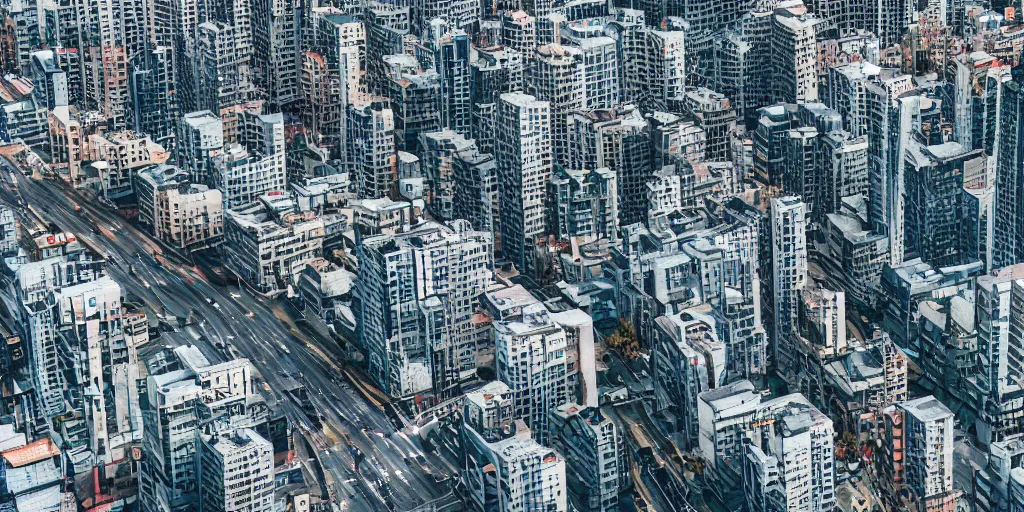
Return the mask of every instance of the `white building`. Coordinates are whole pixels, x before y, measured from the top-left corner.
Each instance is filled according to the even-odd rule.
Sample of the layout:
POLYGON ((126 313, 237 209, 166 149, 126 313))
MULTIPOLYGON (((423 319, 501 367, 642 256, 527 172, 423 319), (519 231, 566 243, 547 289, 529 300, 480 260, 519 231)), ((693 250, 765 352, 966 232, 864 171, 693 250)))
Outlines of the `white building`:
POLYGON ((977 423, 979 442, 986 444, 1004 439, 1007 435, 1020 432, 1023 426, 1018 412, 1024 405, 1022 393, 1021 378, 1024 374, 1024 363, 1014 353, 1024 347, 1024 321, 1019 313, 1024 310, 1024 264, 1016 264, 977 278, 975 303, 977 324, 980 373, 978 380, 979 385, 986 394, 986 406, 981 408, 983 418, 977 423))
POLYGON ((16 253, 18 249, 20 233, 19 223, 15 215, 14 209, 5 204, 0 204, 0 254, 7 254, 16 253))
MULTIPOLYGON (((252 385, 252 367, 247 359, 239 359, 213 364, 193 345, 177 347, 164 355, 163 371, 148 375, 144 391, 147 395, 142 443, 142 457, 139 469, 139 499, 142 510, 159 510, 171 512, 191 512, 201 506, 200 499, 225 499, 224 493, 203 493, 203 489, 212 489, 206 479, 218 480, 203 469, 209 467, 207 459, 214 453, 207 453, 209 446, 202 447, 213 433, 230 433, 238 429, 254 428, 266 422, 270 410, 252 385), (218 417, 215 421, 200 425, 201 418, 218 417)), ((271 494, 273 489, 273 449, 263 440, 258 450, 246 450, 230 458, 237 462, 251 456, 252 468, 260 468, 236 499, 249 503, 257 492, 257 482, 269 474, 271 494)), ((243 478, 248 464, 230 463, 236 470, 220 480, 243 478)), ((233 508, 226 503, 219 508, 209 505, 213 510, 251 510, 244 508, 233 508)), ((254 510, 272 510, 255 504, 254 510)), ((204 502, 202 510, 210 510, 204 502)), ((225 460, 222 455, 213 460, 225 460)))
POLYGON ((179 122, 176 144, 176 155, 178 165, 189 173, 191 180, 196 183, 205 184, 211 183, 212 175, 210 158, 212 153, 221 149, 224 145, 224 126, 222 120, 214 114, 208 111, 186 113, 179 122))
POLYGON ((274 451, 271 443, 251 429, 245 428, 202 437, 200 452, 199 477, 201 484, 201 510, 212 512, 273 512, 274 508, 274 451))
POLYGON ((438 401, 458 396, 461 383, 475 376, 476 345, 472 320, 476 297, 492 283, 493 247, 490 233, 473 230, 468 221, 458 220, 446 225, 430 222, 402 226, 401 231, 368 237, 359 245, 357 291, 359 298, 360 343, 367 356, 368 373, 385 392, 396 398, 405 398, 430 391, 438 401))
POLYGON ((774 510, 785 510, 789 512, 825 512, 834 510, 836 499, 833 422, 798 393, 778 398, 761 404, 753 419, 751 434, 744 463, 744 484, 748 507, 755 512, 768 512, 774 510))
POLYGON ((138 224, 149 229, 153 236, 180 250, 191 251, 209 248, 219 244, 223 235, 223 201, 221 192, 203 185, 191 183, 188 174, 179 168, 162 164, 137 171, 135 178, 135 187, 139 208, 138 224))
POLYGON ((558 407, 573 400, 576 383, 569 364, 566 331, 555 322, 543 304, 533 304, 523 308, 521 319, 494 322, 496 371, 498 379, 507 384, 514 395, 516 416, 525 419, 539 442, 544 443, 549 431, 550 412, 558 407))
POLYGON ((792 103, 810 103, 818 100, 818 88, 816 30, 820 20, 810 14, 797 15, 786 9, 778 9, 774 16, 772 29, 771 60, 773 64, 772 77, 773 90, 776 101, 792 103))
POLYGON ((567 403, 552 411, 550 439, 553 447, 566 457, 568 478, 576 484, 575 488, 583 489, 585 493, 581 497, 589 512, 613 512, 619 510, 619 493, 624 483, 629 481, 623 447, 623 433, 619 431, 614 421, 601 415, 599 408, 591 408, 573 403, 567 403))
POLYGON ((538 510, 549 512, 568 512, 568 494, 565 459, 555 451, 541 445, 531 438, 529 429, 517 421, 520 430, 511 429, 498 437, 485 437, 468 424, 463 426, 463 441, 466 451, 464 460, 463 477, 471 503, 479 512, 522 512, 538 510))
POLYGON ((710 307, 704 306, 687 310, 675 315, 658 317, 655 321, 655 340, 651 358, 655 397, 657 410, 668 411, 675 419, 674 430, 679 431, 687 448, 692 449, 697 448, 699 441, 698 397, 700 393, 718 387, 725 380, 726 346, 719 340, 714 319, 711 315, 710 307))
POLYGON ((225 268, 253 287, 265 293, 283 290, 295 282, 300 271, 307 265, 321 259, 325 229, 323 220, 312 212, 295 213, 294 203, 280 192, 272 192, 263 196, 260 203, 243 210, 225 210, 224 261, 225 268), (276 210, 282 201, 288 205, 276 210))
POLYGON ((532 275, 537 271, 535 239, 546 234, 546 190, 552 174, 552 110, 549 103, 521 93, 507 93, 500 96, 495 154, 498 168, 498 185, 500 200, 501 247, 504 254, 523 274, 532 275))
POLYGON ((956 495, 953 485, 954 455, 954 414, 933 395, 891 405, 883 412, 884 420, 880 434, 882 445, 877 457, 879 464, 879 488, 883 498, 890 506, 906 510, 925 511, 955 511, 956 495))
POLYGON ((286 173, 284 163, 284 155, 266 155, 254 154, 238 144, 231 144, 211 154, 212 168, 212 183, 223 195, 224 210, 243 208, 252 205, 261 195, 271 191, 284 190, 286 186, 286 173))
POLYGON ((772 290, 770 306, 772 314, 771 340, 775 365, 778 371, 784 373, 791 369, 791 338, 797 330, 800 298, 807 281, 807 270, 806 209, 799 197, 789 196, 781 198, 774 198, 771 202, 771 242, 772 266, 771 270, 772 290))

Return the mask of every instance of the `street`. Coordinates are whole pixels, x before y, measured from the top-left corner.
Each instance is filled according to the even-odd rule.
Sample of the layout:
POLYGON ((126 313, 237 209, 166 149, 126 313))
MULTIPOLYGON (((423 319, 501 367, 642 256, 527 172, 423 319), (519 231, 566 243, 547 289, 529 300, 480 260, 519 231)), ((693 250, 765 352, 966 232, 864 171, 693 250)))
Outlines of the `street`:
POLYGON ((232 356, 248 358, 261 379, 269 385, 271 392, 265 393, 269 406, 288 417, 314 445, 342 510, 370 511, 413 510, 427 503, 445 505, 459 502, 447 485, 438 485, 434 478, 455 477, 449 468, 422 455, 422 449, 405 435, 397 434, 391 422, 379 408, 366 402, 341 376, 339 363, 331 359, 333 341, 310 336, 295 327, 282 305, 233 287, 219 287, 209 283, 195 267, 177 263, 177 257, 163 257, 160 246, 121 217, 97 203, 83 201, 57 181, 24 177, 3 158, 5 197, 14 193, 9 173, 17 173, 16 192, 46 220, 83 238, 99 249, 109 261, 108 272, 125 290, 144 304, 150 314, 174 324, 174 317, 193 317, 190 328, 204 335, 195 341, 211 359, 227 350, 232 356), (306 386, 312 403, 323 418, 322 430, 285 394, 287 383, 293 380, 306 386), (358 472, 352 473, 354 457, 348 442, 366 456, 358 472), (426 463, 425 467, 415 460, 415 456, 426 463), (76 214, 75 204, 84 210, 76 214))

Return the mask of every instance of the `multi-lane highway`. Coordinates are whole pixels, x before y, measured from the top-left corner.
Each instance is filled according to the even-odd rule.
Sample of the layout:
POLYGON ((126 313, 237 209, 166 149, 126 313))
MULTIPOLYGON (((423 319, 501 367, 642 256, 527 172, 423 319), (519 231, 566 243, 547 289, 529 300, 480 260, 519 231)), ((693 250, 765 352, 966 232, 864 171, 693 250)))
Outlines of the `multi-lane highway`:
POLYGON ((158 317, 192 317, 191 330, 201 335, 196 341, 207 354, 227 351, 232 355, 248 358, 270 390, 266 393, 268 402, 291 419, 315 446, 341 509, 362 511, 427 509, 458 510, 460 501, 448 485, 454 478, 451 464, 424 455, 416 440, 397 430, 381 410, 358 395, 339 373, 341 362, 333 360, 329 342, 297 329, 281 305, 236 288, 220 287, 210 283, 197 268, 182 263, 119 215, 94 202, 85 201, 56 180, 24 177, 6 160, 0 159, 8 201, 17 196, 48 222, 75 233, 99 249, 110 262, 108 266, 111 276, 158 317), (323 420, 323 428, 318 428, 285 393, 287 386, 295 382, 305 385, 311 401, 323 420), (357 451, 366 457, 356 472, 352 470, 357 451))

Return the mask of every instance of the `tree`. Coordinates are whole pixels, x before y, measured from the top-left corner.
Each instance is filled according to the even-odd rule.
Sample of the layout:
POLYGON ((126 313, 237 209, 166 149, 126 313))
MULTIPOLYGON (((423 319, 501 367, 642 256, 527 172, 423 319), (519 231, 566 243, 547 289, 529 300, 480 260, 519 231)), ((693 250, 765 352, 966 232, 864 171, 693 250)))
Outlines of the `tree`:
POLYGON ((622 357, 627 360, 632 361, 636 360, 640 354, 640 344, 634 327, 630 321, 625 319, 620 319, 619 325, 614 333, 608 338, 607 343, 610 349, 615 351, 622 357))

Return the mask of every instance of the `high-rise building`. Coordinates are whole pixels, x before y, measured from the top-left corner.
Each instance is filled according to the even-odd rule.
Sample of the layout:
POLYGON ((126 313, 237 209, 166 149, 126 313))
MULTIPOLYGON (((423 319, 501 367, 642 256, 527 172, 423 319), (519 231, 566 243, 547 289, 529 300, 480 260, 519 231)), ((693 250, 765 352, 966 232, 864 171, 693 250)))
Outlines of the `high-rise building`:
POLYGON ((1024 261, 1024 222, 1020 222, 1024 215, 1024 143, 1024 124, 1020 121, 1024 112, 1024 71, 1017 70, 1012 73, 1012 79, 1002 85, 1002 103, 999 115, 1000 128, 999 132, 995 173, 995 192, 993 258, 993 267, 999 267, 1011 265, 1024 261))
POLYGON ((886 409, 883 413, 884 420, 880 428, 881 448, 875 459, 878 467, 878 486, 884 501, 890 506, 911 511, 952 511, 956 509, 957 495, 953 487, 954 461, 954 414, 933 395, 920 398, 899 403, 886 409))
POLYGON ((471 403, 506 402, 510 391, 498 389, 493 384, 478 392, 467 395, 466 420, 462 427, 462 441, 465 451, 462 475, 472 509, 482 512, 516 512, 528 510, 543 510, 553 512, 568 512, 568 486, 565 459, 557 452, 540 444, 530 437, 530 430, 520 421, 504 421, 500 429, 486 431, 470 420, 472 410, 480 410, 471 403))
MULTIPOLYGON (((261 114, 257 111, 243 110, 225 117, 224 147, 210 152, 211 171, 209 184, 219 189, 223 195, 225 211, 253 204, 263 193, 286 190, 286 180, 283 114, 261 114), (228 127, 226 120, 231 120, 232 126, 228 127)), ((195 125, 190 124, 186 129, 198 130, 195 125)), ((211 128, 203 127, 202 133, 211 128)), ((211 122, 211 126, 216 126, 216 122, 211 122)), ((211 138, 211 144, 216 142, 211 138)))
POLYGON ((521 55, 530 55, 537 46, 537 31, 535 18, 522 11, 516 11, 516 12, 504 14, 501 18, 501 38, 502 46, 513 49, 521 55))
POLYGON ((454 171, 454 162, 458 154, 470 150, 473 146, 473 141, 467 140, 461 135, 451 130, 424 133, 420 135, 420 145, 423 157, 421 163, 422 174, 429 182, 429 192, 427 196, 427 206, 434 217, 440 220, 455 220, 454 210, 457 183, 454 171))
MULTIPOLYGON (((213 510, 253 510, 249 508, 237 508, 225 494, 229 488, 217 486, 215 475, 221 475, 221 482, 231 479, 239 493, 237 501, 259 507, 266 507, 260 502, 253 503, 253 496, 261 494, 253 488, 264 483, 269 476, 272 490, 272 455, 268 456, 266 440, 258 444, 258 449, 238 452, 224 448, 231 455, 226 459, 246 462, 235 466, 234 474, 225 474, 215 461, 224 461, 226 457, 207 452, 212 446, 203 447, 204 434, 229 434, 236 430, 260 429, 265 431, 269 410, 252 383, 252 369, 248 360, 240 358, 213 365, 195 345, 176 347, 161 356, 167 363, 157 367, 161 370, 146 377, 144 391, 142 451, 139 472, 139 501, 142 509, 187 512, 208 503, 213 510), (249 470, 252 462, 249 484, 245 484, 242 469, 249 470), (223 509, 212 504, 222 502, 223 509)), ((255 441, 260 436, 250 435, 250 440, 255 441)), ((273 510, 269 507, 255 510, 273 510)))
POLYGON ((252 46, 247 49, 253 53, 249 57, 252 67, 253 87, 261 98, 267 98, 277 109, 300 100, 300 74, 301 55, 299 51, 301 47, 300 32, 302 9, 295 0, 259 0, 252 4, 252 46))
POLYGON ((483 153, 475 143, 458 152, 453 163, 453 171, 455 183, 453 210, 454 218, 469 220, 474 229, 491 233, 494 241, 496 250, 500 250, 499 203, 497 166, 493 154, 483 153))
POLYGON ((550 439, 553 447, 564 456, 567 462, 567 475, 572 481, 581 483, 584 490, 581 499, 589 512, 612 512, 618 510, 620 489, 628 482, 627 465, 624 459, 624 435, 610 418, 603 416, 598 408, 591 408, 573 403, 567 403, 552 411, 550 439))
POLYGON ((207 110, 215 112, 253 100, 253 84, 250 65, 251 45, 247 47, 245 41, 252 41, 240 31, 239 27, 215 21, 206 21, 197 27, 196 55, 195 110, 207 110))
POLYGON ((571 372, 566 332, 553 318, 542 304, 524 306, 519 318, 494 322, 496 377, 508 386, 513 397, 515 414, 526 421, 538 442, 544 444, 550 434, 549 422, 551 413, 560 406, 574 400, 577 373, 571 372))
POLYGON ((960 253, 960 224, 959 215, 964 197, 964 176, 971 173, 971 167, 985 169, 986 161, 983 150, 969 150, 957 142, 926 146, 912 140, 907 149, 904 176, 906 249, 914 252, 925 261, 936 266, 949 266, 966 262, 960 253))
POLYGON ((471 56, 471 46, 469 36, 460 29, 446 33, 435 42, 434 59, 435 69, 439 76, 442 102, 440 106, 441 126, 465 136, 470 136, 472 132, 471 56))
POLYGON ((977 424, 979 442, 984 445, 1005 439, 1014 434, 1024 432, 1024 422, 1019 412, 1024 405, 1024 398, 1018 375, 1022 372, 1020 364, 1011 354, 1024 340, 1021 334, 1023 326, 1019 316, 1014 313, 1024 308, 1024 263, 993 270, 991 274, 978 277, 976 281, 975 316, 977 320, 979 363, 978 382, 985 394, 981 417, 977 424))
POLYGON ((182 169, 188 172, 191 180, 195 183, 208 184, 212 183, 213 176, 211 156, 223 148, 224 144, 224 125, 221 119, 209 111, 186 113, 179 122, 176 140, 176 148, 177 162, 182 169))
POLYGON ((564 162, 569 151, 568 115, 572 112, 582 110, 586 107, 586 91, 582 51, 579 48, 554 44, 548 44, 537 48, 528 62, 526 76, 527 92, 539 100, 546 102, 550 105, 550 134, 554 147, 554 157, 560 162, 564 162))
POLYGON ((798 196, 805 205, 808 217, 813 218, 819 212, 822 181, 815 164, 815 159, 818 152, 819 133, 815 127, 800 127, 788 131, 782 140, 783 154, 781 178, 780 183, 785 194, 793 196, 798 196))
POLYGON ((615 172, 618 189, 617 203, 619 214, 619 224, 623 226, 642 221, 646 216, 645 184, 651 173, 650 134, 647 121, 643 118, 638 107, 572 112, 568 117, 569 149, 567 168, 578 169, 592 169, 607 168, 615 172))
POLYGON ((618 186, 615 172, 605 168, 588 171, 580 170, 568 170, 556 164, 550 185, 550 196, 553 210, 551 214, 552 234, 564 240, 579 236, 582 240, 606 239, 614 242, 619 237, 618 186))
POLYGON ((816 42, 816 30, 821 20, 809 14, 796 14, 786 9, 778 9, 774 16, 772 31, 772 55, 773 73, 772 80, 774 97, 776 101, 792 103, 806 103, 818 101, 817 47, 816 42))
POLYGON ((835 433, 832 420, 808 402, 801 394, 785 396, 760 404, 751 424, 754 428, 746 453, 743 471, 744 488, 748 507, 755 512, 768 512, 774 510, 821 512, 833 510, 837 501, 834 447, 833 437, 835 433))
POLYGON ((32 95, 37 104, 51 110, 58 106, 69 106, 69 99, 68 80, 67 73, 56 64, 53 50, 44 50, 31 53, 31 76, 33 83, 32 95))
POLYGON ((888 236, 890 248, 890 265, 897 265, 903 262, 905 254, 904 243, 904 218, 905 198, 904 169, 906 148, 912 135, 912 124, 915 118, 920 116, 920 97, 904 94, 913 88, 910 76, 887 73, 874 82, 867 85, 869 183, 868 216, 873 231, 888 236))
POLYGON ((489 233, 473 230, 468 221, 458 220, 448 226, 426 221, 396 233, 373 236, 363 240, 359 250, 360 263, 357 284, 359 298, 360 345, 367 355, 368 373, 385 392, 397 399, 431 393, 439 402, 457 396, 462 382, 472 377, 475 371, 476 350, 472 324, 475 298, 491 283, 493 263, 492 239, 489 233))
POLYGON ((655 341, 651 356, 656 408, 671 413, 677 419, 673 429, 680 434, 685 447, 696 450, 699 443, 698 394, 725 383, 726 346, 719 340, 713 316, 691 308, 675 315, 658 317, 655 321, 655 341))
POLYGON ((714 162, 721 161, 731 161, 731 149, 732 135, 737 118, 736 113, 729 98, 722 94, 707 88, 702 87, 686 93, 686 108, 699 122, 706 135, 706 143, 705 156, 706 160, 714 162))
POLYGON ((198 478, 201 484, 200 510, 216 512, 272 512, 274 508, 274 452, 272 444, 252 429, 244 428, 200 436, 198 470, 198 478))
POLYGON ((348 114, 348 125, 347 160, 351 168, 358 197, 372 199, 384 198, 393 190, 397 181, 397 173, 395 131, 395 122, 393 110, 379 101, 358 101, 349 106, 348 114))
POLYGON ((775 368, 781 375, 796 369, 791 367, 794 354, 791 341, 798 327, 799 300, 808 278, 808 251, 806 235, 807 217, 806 207, 799 197, 772 198, 769 224, 771 245, 771 293, 766 295, 771 298, 765 303, 772 319, 770 328, 775 368))
POLYGON ((174 74, 172 48, 167 46, 152 47, 133 58, 130 64, 129 86, 130 92, 129 102, 131 107, 128 111, 129 124, 135 131, 148 134, 158 143, 170 148, 174 139, 180 114, 178 106, 177 87, 174 74))
POLYGON ((536 238, 546 234, 547 217, 546 204, 547 187, 552 174, 551 121, 552 112, 549 102, 521 93, 502 94, 499 105, 495 154, 498 168, 498 189, 500 200, 500 221, 502 250, 506 258, 514 264, 523 274, 530 275, 536 273, 536 238))
POLYGON ((866 136, 854 137, 846 131, 833 131, 820 136, 816 155, 815 172, 820 176, 818 195, 818 210, 820 217, 840 210, 843 198, 853 196, 868 196, 868 142, 866 136))
POLYGON ((680 30, 645 30, 646 44, 641 50, 641 55, 637 57, 645 60, 638 71, 642 74, 641 86, 646 92, 647 101, 641 101, 641 105, 648 109, 667 111, 681 111, 685 101, 686 71, 686 54, 684 40, 684 32, 680 30))

